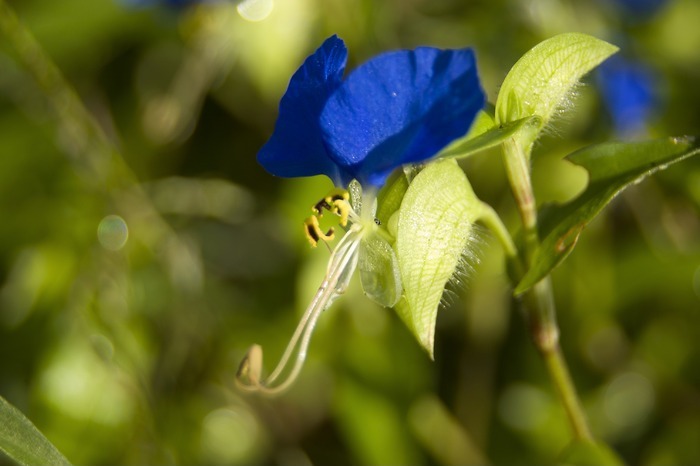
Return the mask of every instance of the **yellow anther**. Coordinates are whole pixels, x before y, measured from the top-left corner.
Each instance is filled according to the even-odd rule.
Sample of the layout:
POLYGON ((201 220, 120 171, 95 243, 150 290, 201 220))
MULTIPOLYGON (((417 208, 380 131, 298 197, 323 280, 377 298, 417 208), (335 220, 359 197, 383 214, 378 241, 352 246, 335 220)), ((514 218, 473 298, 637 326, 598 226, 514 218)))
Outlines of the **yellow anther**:
POLYGON ((340 188, 333 188, 324 198, 319 201, 312 207, 312 211, 316 216, 321 217, 323 216, 323 210, 327 210, 338 215, 338 211, 333 207, 338 202, 349 201, 349 194, 347 191, 340 188))
POLYGON ((331 207, 326 200, 326 198, 322 199, 312 207, 312 211, 316 216, 321 217, 323 216, 323 209, 331 211, 331 207))
POLYGON ((304 221, 305 231, 307 238, 312 246, 316 247, 319 241, 322 240, 327 242, 333 240, 335 236, 334 233, 334 229, 330 228, 325 234, 321 229, 318 221, 318 217, 314 216, 311 216, 304 221))
POLYGON ((333 205, 337 201, 349 201, 349 194, 346 190, 339 188, 333 188, 325 197, 324 199, 328 204, 333 205))
POLYGON ((333 204, 332 212, 340 216, 339 224, 344 227, 347 225, 348 219, 350 212, 351 208, 347 200, 336 200, 333 204))
POLYGON ((349 202, 349 195, 348 191, 338 188, 333 188, 321 202, 323 203, 325 208, 332 213, 341 216, 340 225, 344 227, 347 225, 349 214, 351 208, 349 202))
POLYGON ((347 226, 349 217, 352 209, 349 203, 349 193, 345 190, 338 188, 334 188, 322 199, 315 204, 312 208, 314 215, 306 219, 304 223, 306 236, 313 247, 316 247, 319 241, 332 241, 335 237, 333 227, 324 233, 321 229, 319 224, 319 220, 323 215, 323 211, 326 210, 340 217, 339 224, 344 227, 347 226))

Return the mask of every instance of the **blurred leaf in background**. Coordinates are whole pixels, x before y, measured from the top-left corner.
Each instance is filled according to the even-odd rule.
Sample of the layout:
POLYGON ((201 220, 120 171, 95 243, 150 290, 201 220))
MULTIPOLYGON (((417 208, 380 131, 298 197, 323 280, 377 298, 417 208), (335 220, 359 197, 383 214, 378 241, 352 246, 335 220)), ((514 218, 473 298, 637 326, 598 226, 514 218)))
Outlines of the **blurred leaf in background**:
MULTIPOLYGON (((244 395, 233 388, 236 366, 251 343, 261 343, 275 360, 325 273, 327 251, 309 249, 300 226, 311 205, 331 187, 321 178, 285 180, 269 177, 254 159, 272 131, 279 101, 293 72, 324 38, 337 32, 352 51, 349 68, 384 50, 419 46, 475 47, 484 88, 492 102, 507 71, 527 49, 559 32, 582 31, 621 46, 655 69, 660 104, 651 111, 646 129, 650 137, 699 133, 700 124, 700 5, 694 0, 669 0, 644 17, 630 22, 614 1, 306 0, 190 3, 182 8, 134 7, 111 0, 23 0, 10 3, 66 77, 130 168, 107 184, 87 177, 76 161, 76 144, 50 111, 49 104, 4 43, 0 43, 0 377, 0 394, 25 414, 73 464, 390 464, 449 464, 487 460, 495 464, 554 462, 569 440, 566 421, 519 315, 511 312, 502 254, 489 234, 482 234, 481 263, 438 316, 433 363, 393 312, 369 302, 357 284, 320 320, 301 379, 287 395, 273 400, 244 395)), ((700 205, 700 161, 688 160, 629 190, 587 228, 573 254, 553 274, 564 350, 596 433, 630 464, 690 464, 700 462, 700 205)), ((615 138, 614 127, 594 78, 580 88, 574 109, 553 122, 551 132, 536 145, 533 157, 535 189, 539 202, 571 200, 585 186, 585 174, 561 158, 577 148, 615 138)), ((477 195, 497 209, 512 227, 517 219, 497 149, 462 162, 477 195)))

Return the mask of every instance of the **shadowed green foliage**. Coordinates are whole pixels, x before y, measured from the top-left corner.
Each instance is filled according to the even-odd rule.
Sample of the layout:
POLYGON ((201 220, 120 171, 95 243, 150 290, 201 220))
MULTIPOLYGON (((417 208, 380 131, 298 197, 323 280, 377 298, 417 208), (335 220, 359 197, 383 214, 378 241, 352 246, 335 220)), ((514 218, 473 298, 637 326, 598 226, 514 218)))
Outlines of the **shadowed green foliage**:
MULTIPOLYGON (((269 16, 249 21, 251 2, 208 2, 179 9, 129 8, 126 0, 24 0, 9 2, 38 45, 20 54, 8 39, 0 45, 0 396, 19 409, 73 464, 483 464, 553 464, 564 459, 572 439, 567 420, 510 294, 502 248, 490 232, 476 228, 478 262, 447 291, 435 321, 433 361, 393 310, 382 308, 365 296, 358 278, 320 319, 301 376, 293 388, 280 398, 266 399, 238 391, 233 380, 239 363, 253 342, 265 347, 266 365, 276 361, 326 272, 329 254, 324 244, 310 249, 301 225, 313 206, 332 186, 323 177, 288 180, 269 176, 255 161, 256 153, 272 133, 280 100, 295 69, 327 36, 336 33, 349 44, 349 69, 384 51, 421 46, 475 49, 482 86, 493 104, 512 65, 537 43, 573 30, 610 41, 657 72, 660 99, 639 139, 671 157, 694 147, 658 138, 699 132, 700 89, 697 85, 700 7, 695 0, 668 1, 656 15, 633 21, 612 2, 519 2, 276 0, 269 16), (58 70, 75 93, 50 92, 58 70), (43 49, 56 68, 38 66, 36 51, 43 49)), ((700 464, 700 382, 696 368, 700 366, 700 158, 693 156, 628 189, 586 226, 570 255, 552 273, 562 347, 597 441, 609 445, 627 464, 700 464)), ((593 71, 565 102, 570 111, 540 134, 531 157, 538 203, 561 202, 541 210, 541 238, 553 237, 564 216, 546 214, 571 206, 583 174, 563 156, 585 146, 638 154, 633 146, 599 145, 616 137, 593 71)), ((517 132, 528 133, 528 119, 497 125, 486 112, 471 134, 446 150, 463 168, 476 195, 495 209, 516 238, 519 219, 497 145, 517 132)), ((392 235, 397 233, 398 209, 415 171, 395 174, 381 194, 377 218, 392 235)), ((600 454, 586 447, 569 449, 569 461, 598 462, 600 454)), ((27 440, 39 437, 12 407, 7 412, 27 440)), ((19 450, 39 455, 29 440, 19 450)), ((327 216, 320 223, 343 234, 327 216)), ((50 462, 33 455, 30 465, 50 462)))

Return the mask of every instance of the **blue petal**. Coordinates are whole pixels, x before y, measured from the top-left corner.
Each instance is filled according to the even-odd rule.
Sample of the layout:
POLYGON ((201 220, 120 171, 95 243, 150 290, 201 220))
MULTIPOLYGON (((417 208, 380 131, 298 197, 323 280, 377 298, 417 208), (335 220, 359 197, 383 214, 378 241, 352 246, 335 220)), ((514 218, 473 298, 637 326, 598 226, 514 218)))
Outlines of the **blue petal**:
POLYGON ((633 21, 642 21, 651 19, 655 15, 669 2, 666 0, 613 0, 613 2, 621 11, 621 15, 624 20, 633 21))
POLYGON ((479 110, 484 106, 485 96, 478 79, 474 55, 471 49, 446 50, 424 47, 411 51, 400 51, 383 54, 356 69, 329 99, 321 115, 321 126, 326 144, 333 158, 342 169, 344 180, 354 177, 363 184, 367 183, 376 186, 383 184, 391 171, 402 164, 423 161, 431 157, 455 139, 466 134, 479 110))
POLYGON ((258 162, 271 174, 283 177, 295 177, 325 174, 335 181, 339 180, 338 168, 325 149, 319 125, 319 117, 330 95, 340 86, 347 58, 347 50, 343 41, 334 35, 326 40, 303 64, 295 73, 291 79, 287 90, 280 103, 279 114, 273 135, 258 153, 258 162))

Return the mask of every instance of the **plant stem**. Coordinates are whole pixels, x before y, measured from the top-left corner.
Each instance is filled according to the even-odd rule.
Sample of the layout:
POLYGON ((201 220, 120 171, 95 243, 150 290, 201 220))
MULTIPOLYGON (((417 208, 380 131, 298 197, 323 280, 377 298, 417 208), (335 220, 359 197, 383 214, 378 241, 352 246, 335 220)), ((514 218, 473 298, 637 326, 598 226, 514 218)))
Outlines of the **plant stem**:
POLYGON ((479 220, 494 233, 501 244, 507 257, 513 260, 517 260, 517 249, 513 241, 513 240, 501 219, 493 208, 489 205, 485 203, 482 203, 481 212, 479 220))
POLYGON ((513 137, 503 143, 506 170, 519 212, 524 229, 525 241, 525 258, 526 266, 529 267, 539 243, 537 228, 537 216, 536 205, 530 177, 529 159, 523 150, 521 145, 513 137))
MULTIPOLYGON (((556 319, 556 312, 550 278, 547 277, 536 284, 523 295, 526 316, 534 343, 544 359, 549 373, 569 420, 574 437, 579 440, 593 440, 580 401, 559 345, 559 331, 556 319)), ((524 229, 524 259, 526 270, 531 267, 535 253, 539 246, 536 205, 530 177, 529 158, 516 138, 511 138, 503 144, 506 170, 519 211, 524 229)))
POLYGON ((543 356, 547 365, 548 370, 564 406, 566 407, 566 412, 575 437, 580 440, 592 440, 593 438, 585 416, 564 358, 559 345, 556 345, 551 351, 543 352, 543 356))

